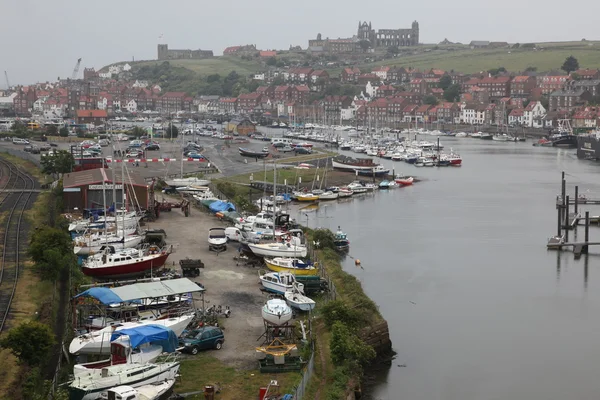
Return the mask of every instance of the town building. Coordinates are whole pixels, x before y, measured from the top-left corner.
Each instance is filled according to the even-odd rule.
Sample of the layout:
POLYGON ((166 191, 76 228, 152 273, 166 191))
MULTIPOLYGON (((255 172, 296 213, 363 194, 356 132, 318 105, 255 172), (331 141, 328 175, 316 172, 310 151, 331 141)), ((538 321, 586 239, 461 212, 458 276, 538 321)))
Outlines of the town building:
POLYGON ((77 110, 77 124, 88 124, 101 125, 105 123, 107 119, 107 110, 97 110, 99 109, 91 110, 83 110, 79 109, 81 110, 77 110))
POLYGON ((536 86, 536 78, 533 76, 529 76, 525 75, 523 76, 515 76, 512 80, 510 88, 510 97, 529 97, 536 86))
POLYGON ((358 26, 357 37, 358 41, 368 41, 373 48, 401 47, 412 46, 417 46, 419 43, 419 25, 417 21, 413 21, 411 28, 407 29, 381 29, 376 31, 372 27, 371 22, 367 23, 365 20, 362 24, 359 20, 358 26))
POLYGON ((564 112, 569 113, 580 107, 585 106, 586 103, 592 99, 592 95, 588 91, 581 89, 577 90, 562 90, 551 93, 549 97, 549 111, 554 112, 564 112))
POLYGON ((158 60, 185 59, 202 59, 209 58, 213 57, 213 50, 192 50, 188 49, 182 50, 177 50, 169 49, 167 44, 158 44, 157 50, 158 56, 158 60))
POLYGON ((232 133, 236 133, 240 135, 246 136, 252 134, 256 132, 256 126, 253 122, 246 118, 237 117, 229 121, 226 128, 227 132, 232 133))

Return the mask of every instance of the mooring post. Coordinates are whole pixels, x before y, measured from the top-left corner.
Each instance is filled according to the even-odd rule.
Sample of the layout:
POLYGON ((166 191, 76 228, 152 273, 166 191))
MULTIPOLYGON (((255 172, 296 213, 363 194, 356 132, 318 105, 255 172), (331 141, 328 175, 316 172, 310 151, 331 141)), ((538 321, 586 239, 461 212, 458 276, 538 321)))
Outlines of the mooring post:
POLYGON ((587 244, 589 241, 589 211, 586 211, 585 214, 585 225, 584 242, 587 244))
POLYGON ((567 194, 566 199, 566 208, 564 222, 565 220, 565 243, 568 243, 569 239, 569 197, 567 194))
POLYGON ((557 222, 558 220, 557 229, 557 235, 559 238, 562 234, 562 227, 561 210, 561 206, 557 207, 557 222))
MULTIPOLYGON (((566 197, 565 199, 566 193, 566 180, 563 178, 561 185, 561 190, 562 208, 562 212, 564 213, 566 208, 565 207, 566 197)), ((564 176, 564 171, 563 174, 564 176)))
POLYGON ((577 216, 578 210, 578 187, 576 184, 575 189, 575 193, 574 208, 574 212, 577 216))

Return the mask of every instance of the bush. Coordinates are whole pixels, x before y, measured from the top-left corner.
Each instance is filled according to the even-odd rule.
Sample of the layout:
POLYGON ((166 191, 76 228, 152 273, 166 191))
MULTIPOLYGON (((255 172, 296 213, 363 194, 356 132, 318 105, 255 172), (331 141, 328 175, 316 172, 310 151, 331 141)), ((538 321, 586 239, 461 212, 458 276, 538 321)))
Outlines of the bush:
POLYGON ((315 246, 316 249, 331 249, 335 250, 335 243, 334 245, 335 238, 334 234, 328 229, 322 229, 320 228, 313 231, 312 240, 316 243, 315 246))
POLYGON ((336 322, 341 322, 353 329, 358 329, 362 318, 359 312, 355 309, 349 307, 342 300, 333 300, 324 305, 321 310, 325 323, 330 330, 336 322))
POLYGON ((10 330, 7 335, 0 339, 0 347, 9 349, 20 361, 25 363, 30 366, 37 366, 46 360, 55 342, 54 335, 50 327, 42 323, 35 321, 28 321, 10 330))

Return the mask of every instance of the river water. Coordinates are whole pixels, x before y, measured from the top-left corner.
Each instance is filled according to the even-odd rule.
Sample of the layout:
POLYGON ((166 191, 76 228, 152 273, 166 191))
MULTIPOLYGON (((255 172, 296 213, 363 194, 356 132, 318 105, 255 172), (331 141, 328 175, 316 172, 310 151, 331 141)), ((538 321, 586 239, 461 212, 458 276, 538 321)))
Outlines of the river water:
MULTIPOLYGON (((389 323, 393 348, 398 353, 390 369, 381 374, 367 396, 372 399, 449 400, 521 399, 535 400, 592 399, 600 392, 600 375, 596 369, 600 354, 600 286, 599 255, 591 254, 575 261, 572 253, 547 251, 545 245, 548 237, 556 234, 555 196, 560 192, 560 173, 565 170, 571 197, 576 183, 587 197, 600 197, 599 166, 576 159, 575 151, 532 147, 530 143, 506 143, 469 139, 447 138, 441 143, 460 153, 464 164, 461 168, 420 168, 387 160, 380 161, 400 174, 413 174, 424 180, 412 186, 383 191, 342 203, 322 203, 317 210, 296 215, 298 221, 307 221, 310 227, 326 227, 335 230, 339 224, 350 237, 351 249, 343 267, 357 277, 389 323), (353 258, 360 258, 363 268, 356 268, 353 258)), ((600 228, 591 227, 589 237, 600 241, 600 228)), ((592 206, 587 206, 592 215, 597 215, 592 206)), ((578 237, 583 240, 583 227, 578 237)))

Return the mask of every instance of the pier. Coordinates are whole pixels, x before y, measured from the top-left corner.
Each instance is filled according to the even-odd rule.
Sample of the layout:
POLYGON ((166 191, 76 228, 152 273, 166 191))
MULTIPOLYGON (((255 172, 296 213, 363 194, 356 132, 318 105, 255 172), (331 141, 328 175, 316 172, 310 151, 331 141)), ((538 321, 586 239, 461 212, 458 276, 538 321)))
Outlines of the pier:
MULTIPOLYGON (((589 211, 582 212, 579 208, 580 205, 600 205, 600 198, 588 198, 579 194, 579 187, 575 185, 573 198, 567 193, 565 174, 563 170, 561 181, 561 194, 556 197, 557 221, 557 234, 548 239, 547 248, 560 251, 566 248, 571 248, 576 259, 580 258, 582 254, 587 254, 590 246, 600 246, 600 241, 591 241, 589 237, 589 228, 592 223, 600 226, 600 215, 591 216, 589 211), (584 229, 584 241, 577 241, 575 237, 573 241, 569 241, 569 231, 575 230, 583 224, 584 229)), ((573 236, 577 236, 575 231, 573 236)))

